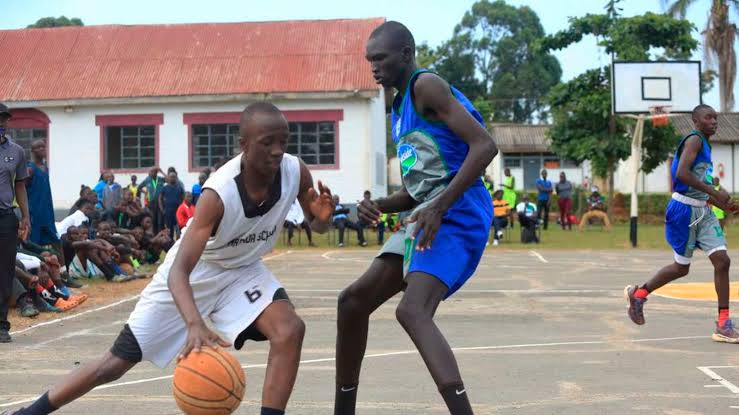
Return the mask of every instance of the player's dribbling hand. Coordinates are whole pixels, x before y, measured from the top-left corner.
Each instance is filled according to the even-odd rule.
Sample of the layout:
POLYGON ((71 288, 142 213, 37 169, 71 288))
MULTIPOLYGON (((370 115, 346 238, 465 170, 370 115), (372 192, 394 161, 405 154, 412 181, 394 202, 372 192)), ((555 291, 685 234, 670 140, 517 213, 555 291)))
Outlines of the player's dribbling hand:
POLYGON ((207 327, 204 322, 200 322, 200 323, 190 326, 188 330, 188 335, 186 344, 178 357, 178 361, 185 358, 190 352, 199 353, 204 346, 216 348, 218 346, 229 347, 231 344, 223 339, 207 327))
POLYGON ((410 238, 415 240, 420 233, 420 239, 416 244, 416 250, 421 251, 432 247, 432 243, 441 225, 442 219, 445 211, 433 203, 415 212, 408 220, 409 223, 417 223, 410 238))
POLYGON ((732 204, 732 201, 731 196, 724 188, 720 188, 718 191, 719 196, 718 201, 724 203, 728 205, 732 204))
POLYGON ((308 198, 310 201, 309 207, 310 205, 311 214, 321 222, 328 222, 333 214, 335 209, 335 205, 333 199, 330 189, 319 180, 318 183, 319 194, 312 188, 308 189, 308 198))
POLYGON ((378 223, 380 218, 381 212, 375 202, 371 200, 367 200, 363 199, 357 206, 357 213, 360 220, 364 223, 374 224, 378 223))

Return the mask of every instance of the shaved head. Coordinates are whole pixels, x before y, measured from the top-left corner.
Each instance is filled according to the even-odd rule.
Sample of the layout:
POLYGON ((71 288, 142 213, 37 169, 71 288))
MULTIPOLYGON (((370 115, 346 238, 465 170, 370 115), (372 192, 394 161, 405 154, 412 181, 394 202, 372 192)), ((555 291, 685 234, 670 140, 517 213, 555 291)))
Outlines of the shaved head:
POLYGON ((273 104, 267 101, 257 101, 247 106, 242 113, 240 124, 240 131, 246 131, 248 126, 249 126, 257 115, 262 114, 283 117, 283 115, 279 109, 273 104))
POLYGON ((408 46, 415 54, 415 42, 412 34, 406 26, 396 21, 387 21, 376 28, 370 35, 370 39, 378 39, 382 38, 394 50, 399 51, 408 46))
POLYGON ((702 113, 706 111, 715 111, 710 105, 702 104, 700 104, 693 109, 692 114, 692 118, 695 119, 702 113))

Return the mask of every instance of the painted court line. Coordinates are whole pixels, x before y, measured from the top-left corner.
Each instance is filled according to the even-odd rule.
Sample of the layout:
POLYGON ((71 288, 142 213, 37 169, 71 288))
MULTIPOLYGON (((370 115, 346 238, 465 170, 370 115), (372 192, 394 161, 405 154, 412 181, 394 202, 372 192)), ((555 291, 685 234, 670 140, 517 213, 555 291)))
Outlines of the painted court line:
MULTIPOLYGON (((458 292, 458 294, 471 293, 491 293, 514 294, 591 294, 599 294, 608 293, 616 295, 622 295, 621 290, 601 289, 524 289, 463 289, 458 292)), ((338 293, 342 291, 341 289, 289 289, 287 293, 338 293)))
MULTIPOLYGON (((497 350, 531 348, 542 347, 572 346, 587 345, 599 345, 613 343, 619 343, 600 340, 595 341, 576 341, 544 343, 536 343, 505 345, 482 346, 472 347, 458 347, 451 349, 455 351, 497 350)), ((174 375, 166 375, 157 377, 110 384, 97 387, 93 390, 100 390, 153 382, 163 380, 171 379, 174 375)), ((630 339, 622 341, 624 343, 639 343, 702 339, 706 339, 705 335, 698 336, 689 336, 662 338, 630 339)), ((406 350, 404 351, 390 352, 365 355, 365 358, 385 357, 418 354, 417 350, 406 350)), ((0 404, 0 408, 7 407, 33 402, 37 398, 33 398, 0 404)), ((303 364, 333 362, 335 357, 324 358, 304 360, 299 363, 303 364)), ((242 368, 261 368, 266 367, 266 364, 255 364, 251 365, 243 365, 242 368)), ((711 372, 716 376, 720 378, 715 372, 711 372)))
POLYGON ((546 259, 539 253, 533 250, 529 251, 529 253, 533 256, 535 256, 540 262, 544 263, 548 263, 550 262, 546 259))
POLYGON ((731 368, 735 368, 739 366, 704 366, 702 367, 697 367, 697 369, 701 371, 713 380, 713 381, 718 382, 718 385, 703 385, 706 387, 724 387, 736 394, 739 393, 739 387, 730 382, 719 375, 711 369, 731 368))
MULTIPOLYGON (((117 306, 138 299, 141 295, 135 295, 119 301, 82 312, 52 320, 47 321, 16 331, 9 333, 12 335, 18 335, 32 330, 37 328, 51 325, 83 316, 88 314, 93 313, 117 306)), ((294 252, 289 250, 288 251, 263 258, 263 261, 268 261, 294 252)))

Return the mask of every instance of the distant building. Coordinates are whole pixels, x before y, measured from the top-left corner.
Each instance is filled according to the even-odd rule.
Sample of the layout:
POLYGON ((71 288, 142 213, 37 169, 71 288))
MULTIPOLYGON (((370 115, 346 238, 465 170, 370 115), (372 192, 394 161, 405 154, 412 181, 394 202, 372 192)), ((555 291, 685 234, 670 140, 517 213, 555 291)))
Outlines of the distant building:
POLYGON ((245 104, 259 100, 270 100, 285 112, 292 132, 287 152, 300 156, 309 165, 315 180, 323 180, 346 201, 360 200, 365 189, 377 195, 386 194, 385 92, 376 84, 364 56, 366 38, 384 19, 330 20, 244 23, 68 27, 45 29, 0 30, 0 56, 5 56, 0 73, 0 100, 11 106, 10 138, 28 149, 33 139, 47 138, 53 192, 57 208, 71 205, 78 195, 80 184, 94 185, 102 169, 114 171, 120 184, 129 184, 129 174, 137 174, 141 180, 151 166, 175 167, 187 187, 197 181, 198 172, 238 153, 238 121, 245 104))

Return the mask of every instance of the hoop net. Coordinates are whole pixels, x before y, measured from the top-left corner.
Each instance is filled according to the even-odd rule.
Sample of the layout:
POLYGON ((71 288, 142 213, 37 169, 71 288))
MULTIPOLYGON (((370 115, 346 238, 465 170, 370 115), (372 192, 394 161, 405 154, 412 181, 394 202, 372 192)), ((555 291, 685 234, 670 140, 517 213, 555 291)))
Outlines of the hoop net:
POLYGON ((650 107, 651 120, 653 127, 664 127, 670 124, 669 117, 669 106, 657 106, 653 107, 650 107))

